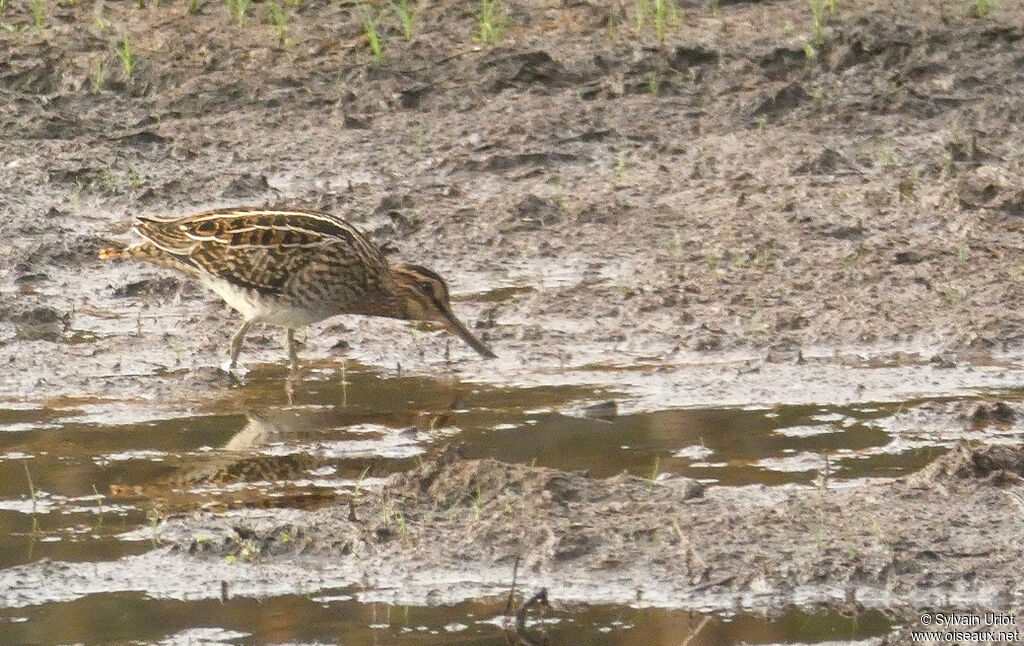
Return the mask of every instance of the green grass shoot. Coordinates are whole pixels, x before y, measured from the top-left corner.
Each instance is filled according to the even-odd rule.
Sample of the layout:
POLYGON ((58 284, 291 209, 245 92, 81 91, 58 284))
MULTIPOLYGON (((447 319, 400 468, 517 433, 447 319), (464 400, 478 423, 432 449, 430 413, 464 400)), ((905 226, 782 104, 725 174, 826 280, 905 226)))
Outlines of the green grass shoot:
POLYGON ((252 0, 226 0, 228 6, 231 13, 240 27, 246 25, 247 13, 252 0))
POLYGON ((46 16, 46 4, 45 0, 30 0, 29 5, 33 20, 36 27, 40 29, 44 27, 46 16))
POLYGON ((383 61, 384 57, 383 41, 380 36, 379 25, 380 14, 375 14, 373 9, 368 4, 361 4, 359 10, 362 22, 363 29, 366 36, 368 45, 374 57, 378 62, 383 61))
POLYGON ((136 62, 132 53, 130 40, 129 36, 125 35, 116 43, 114 48, 117 55, 123 66, 126 76, 131 77, 135 68, 136 62))
POLYGON ((286 47, 291 45, 293 41, 288 34, 287 14, 277 2, 272 2, 267 5, 267 9, 271 22, 275 29, 280 43, 286 47))
POLYGON ((398 0, 398 2, 392 2, 391 5, 401 23, 405 40, 411 40, 415 32, 415 27, 417 19, 417 10, 411 5, 410 0, 398 0))
POLYGON ((475 40, 489 44, 495 44, 500 38, 506 27, 507 21, 507 10, 503 0, 481 0, 480 11, 478 18, 478 28, 475 40))

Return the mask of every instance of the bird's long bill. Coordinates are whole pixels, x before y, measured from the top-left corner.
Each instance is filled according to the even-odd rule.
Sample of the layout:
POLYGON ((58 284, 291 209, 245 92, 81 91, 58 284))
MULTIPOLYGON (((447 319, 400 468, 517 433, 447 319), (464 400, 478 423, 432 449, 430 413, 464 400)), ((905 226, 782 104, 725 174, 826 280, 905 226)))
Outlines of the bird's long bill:
POLYGON ((449 311, 445 311, 443 314, 446 327, 454 334, 458 336, 483 357, 490 359, 496 358, 496 355, 475 336, 470 332, 468 328, 449 311))

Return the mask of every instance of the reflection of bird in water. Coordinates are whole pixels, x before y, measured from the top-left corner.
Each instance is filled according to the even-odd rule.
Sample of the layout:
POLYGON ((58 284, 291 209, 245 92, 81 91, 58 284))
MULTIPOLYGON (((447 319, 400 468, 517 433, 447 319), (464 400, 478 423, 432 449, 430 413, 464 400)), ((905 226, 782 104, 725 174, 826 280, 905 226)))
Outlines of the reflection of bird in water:
POLYGON ((278 415, 273 416, 268 413, 260 413, 251 411, 246 414, 247 422, 245 426, 231 437, 221 448, 226 451, 245 451, 255 449, 266 445, 287 433, 291 424, 295 424, 296 418, 292 417, 287 424, 280 418, 284 411, 280 411, 278 415))
POLYGON ((128 487, 111 484, 111 495, 151 498, 156 506, 165 509, 192 510, 199 506, 224 503, 216 492, 197 495, 196 487, 213 486, 215 490, 224 485, 244 483, 276 483, 276 494, 271 498, 262 484, 257 488, 231 488, 229 505, 306 507, 335 499, 335 492, 291 487, 292 483, 309 478, 310 472, 330 464, 329 459, 298 451, 275 455, 261 453, 259 449, 275 442, 294 442, 297 435, 319 428, 320 416, 301 416, 285 409, 273 409, 265 412, 247 412, 245 426, 231 437, 221 449, 182 456, 180 468, 154 482, 128 487))
POLYGON ((205 455, 178 476, 180 480, 192 485, 203 483, 262 482, 295 480, 306 476, 308 471, 324 465, 327 460, 299 452, 290 452, 280 455, 267 455, 257 452, 260 448, 289 437, 293 439, 304 431, 308 432, 317 428, 316 417, 309 419, 286 410, 272 410, 264 412, 247 412, 245 426, 231 437, 219 451, 205 455))
POLYGON ((99 257, 136 259, 170 267, 200 280, 242 314, 243 322, 231 339, 229 368, 235 368, 246 332, 254 321, 287 327, 287 347, 292 368, 297 363, 294 329, 343 313, 438 322, 487 359, 496 356, 452 313, 446 282, 434 272, 419 265, 389 265, 381 250, 347 222, 334 216, 314 212, 243 208, 212 211, 177 219, 138 218, 134 228, 146 241, 127 248, 102 250, 99 257))
POLYGON ((308 478, 310 470, 328 466, 337 467, 340 472, 359 474, 369 463, 405 458, 422 453, 429 436, 421 433, 414 427, 402 429, 372 422, 359 421, 334 408, 319 408, 310 411, 287 408, 273 408, 257 411, 246 411, 246 424, 227 440, 220 450, 204 454, 181 475, 188 483, 213 482, 291 481, 308 478))

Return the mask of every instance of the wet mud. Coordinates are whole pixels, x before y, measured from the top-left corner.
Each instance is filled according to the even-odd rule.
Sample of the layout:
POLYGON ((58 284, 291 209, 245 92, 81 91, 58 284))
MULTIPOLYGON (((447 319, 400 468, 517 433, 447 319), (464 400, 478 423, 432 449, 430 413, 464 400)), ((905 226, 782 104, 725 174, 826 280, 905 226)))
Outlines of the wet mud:
POLYGON ((635 18, 633 2, 514 2, 499 44, 476 42, 474 8, 459 2, 429 3, 408 41, 391 13, 384 17, 385 60, 373 60, 353 3, 288 3, 290 45, 279 41, 263 2, 241 26, 223 3, 48 3, 42 29, 19 3, 0 16, 0 220, 0 414, 3 486, 0 524, 22 527, 0 544, 5 608, 90 603, 86 596, 146 591, 160 599, 216 599, 225 579, 234 595, 264 597, 355 585, 360 600, 431 605, 506 595, 516 560, 522 590, 544 587, 561 603, 634 605, 702 612, 829 608, 847 614, 882 610, 892 622, 864 637, 899 644, 921 610, 1011 608, 1021 603, 1019 426, 1024 347, 1022 129, 1024 4, 1006 0, 991 17, 977 17, 964 2, 838 3, 810 59, 811 17, 805 1, 681 4, 663 43, 635 18), (439 330, 393 321, 340 317, 312 327, 303 334, 300 371, 288 377, 280 329, 253 329, 241 356, 253 371, 240 379, 219 371, 238 318, 216 297, 164 269, 97 260, 98 250, 126 240, 133 215, 174 215, 239 204, 308 207, 340 214, 386 246, 392 259, 429 265, 449 280, 456 312, 500 357, 486 362, 439 330), (14 543, 40 533, 22 526, 52 505, 74 518, 90 514, 100 499, 123 527, 63 527, 77 539, 24 551, 14 543), (129 76, 111 45, 128 33, 137 60, 129 76), (26 484, 65 496, 25 498, 26 484), (348 428, 344 452, 327 435, 348 428), (545 427, 536 409, 563 415, 545 427), (117 434, 120 450, 95 437, 117 434))

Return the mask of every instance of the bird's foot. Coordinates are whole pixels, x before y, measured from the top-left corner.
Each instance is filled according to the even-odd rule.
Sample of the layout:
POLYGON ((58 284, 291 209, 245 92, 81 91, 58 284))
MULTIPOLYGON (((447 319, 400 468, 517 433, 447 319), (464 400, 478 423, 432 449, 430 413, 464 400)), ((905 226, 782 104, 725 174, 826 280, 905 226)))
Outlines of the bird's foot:
POLYGON ((250 370, 241 364, 233 364, 229 361, 224 362, 226 363, 221 364, 220 369, 232 377, 243 378, 250 370))

